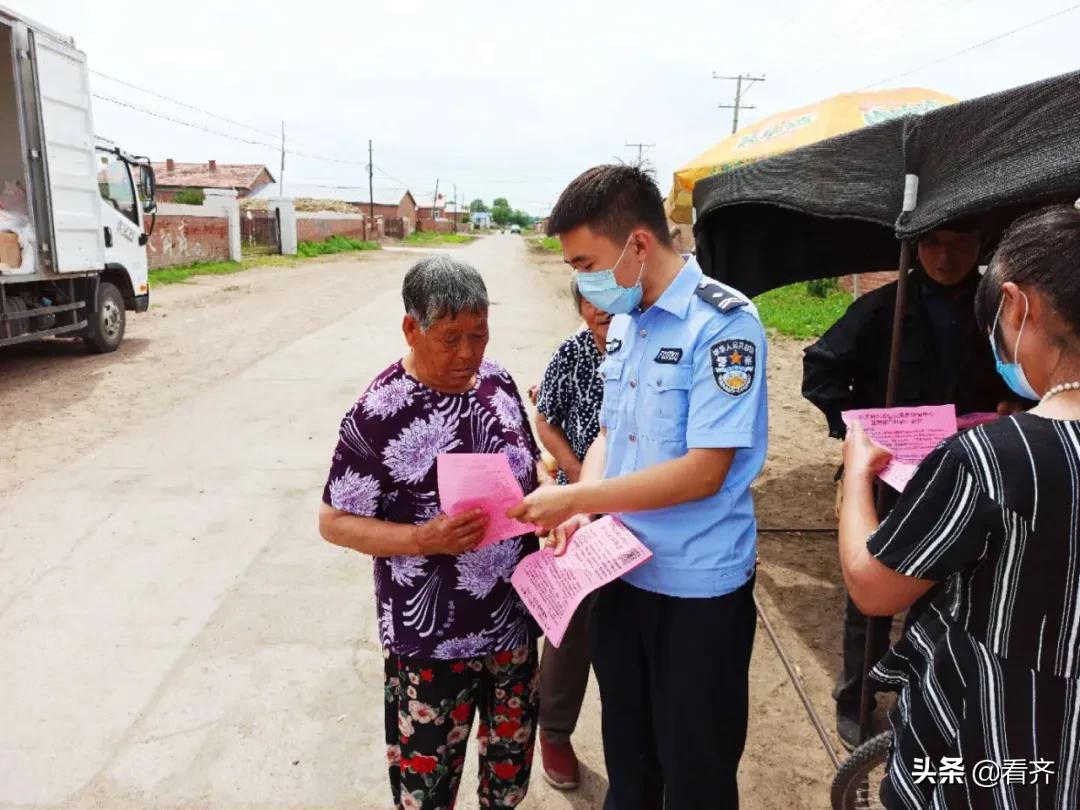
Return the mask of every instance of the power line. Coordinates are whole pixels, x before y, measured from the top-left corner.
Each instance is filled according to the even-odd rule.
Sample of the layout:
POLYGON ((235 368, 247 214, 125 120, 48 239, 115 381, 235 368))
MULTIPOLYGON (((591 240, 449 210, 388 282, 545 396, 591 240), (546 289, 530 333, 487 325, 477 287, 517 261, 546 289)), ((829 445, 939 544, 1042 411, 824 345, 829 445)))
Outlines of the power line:
POLYGON ((376 171, 380 172, 384 177, 400 184, 403 186, 408 186, 409 184, 403 180, 392 175, 387 172, 377 165, 374 166, 376 171))
POLYGON ((89 69, 89 72, 106 79, 180 106, 203 114, 230 124, 244 128, 277 139, 277 134, 221 115, 176 99, 97 70, 89 69))
MULTIPOLYGON (((270 149, 285 154, 336 164, 362 166, 368 171, 368 162, 328 156, 311 152, 283 148, 283 133, 272 132, 177 99, 106 73, 91 69, 95 75, 184 108, 191 110, 240 128, 266 136, 276 143, 226 131, 148 108, 139 104, 101 93, 92 93, 93 97, 145 115, 244 144, 270 149)), ((478 181, 484 184, 508 185, 529 184, 538 181, 526 179, 494 179, 478 181)), ((403 186, 410 186, 407 182, 376 165, 374 169, 387 178, 403 186)), ((359 187, 304 184, 322 188, 363 188, 359 187)), ((653 144, 642 144, 642 148, 653 144)))
MULTIPOLYGON (((146 115, 246 144, 259 146, 277 151, 281 148, 279 144, 273 144, 226 132, 152 110, 145 107, 102 94, 94 93, 93 97, 102 100, 139 112, 146 115)), ((367 166, 366 162, 332 157, 294 150, 285 150, 285 154, 326 162, 351 165, 367 166)))
POLYGON ((260 146, 277 150, 276 145, 228 133, 215 129, 151 110, 145 107, 102 94, 94 93, 92 97, 102 100, 154 117, 167 121, 236 141, 247 144, 260 146))
POLYGON ((962 49, 953 53, 898 74, 893 75, 858 89, 858 91, 864 91, 898 79, 906 77, 923 69, 937 65, 954 58, 1043 23, 1070 12, 1080 9, 1080 2, 1038 19, 962 49))

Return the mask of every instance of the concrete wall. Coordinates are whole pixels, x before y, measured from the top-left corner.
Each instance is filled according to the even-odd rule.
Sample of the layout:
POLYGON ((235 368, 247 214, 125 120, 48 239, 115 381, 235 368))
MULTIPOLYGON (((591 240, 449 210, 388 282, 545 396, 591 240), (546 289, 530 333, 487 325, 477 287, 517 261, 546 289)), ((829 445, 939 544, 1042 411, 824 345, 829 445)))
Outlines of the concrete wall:
POLYGON ((151 269, 208 261, 224 261, 230 259, 229 230, 229 220, 223 211, 216 207, 181 205, 163 202, 159 207, 156 223, 147 246, 148 261, 151 269))

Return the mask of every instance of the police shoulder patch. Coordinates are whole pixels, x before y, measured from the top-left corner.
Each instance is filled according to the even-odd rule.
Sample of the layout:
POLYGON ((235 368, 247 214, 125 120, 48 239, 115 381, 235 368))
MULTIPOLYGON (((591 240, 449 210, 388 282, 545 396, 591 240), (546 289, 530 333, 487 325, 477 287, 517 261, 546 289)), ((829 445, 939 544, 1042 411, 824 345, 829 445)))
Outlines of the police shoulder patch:
POLYGON ((698 285, 695 294, 705 302, 719 311, 725 313, 749 305, 750 301, 733 289, 711 279, 705 278, 698 285))
POLYGON ((752 341, 744 339, 724 339, 713 344, 710 348, 711 366, 716 385, 723 391, 732 396, 740 396, 752 389, 756 371, 756 346, 752 341))

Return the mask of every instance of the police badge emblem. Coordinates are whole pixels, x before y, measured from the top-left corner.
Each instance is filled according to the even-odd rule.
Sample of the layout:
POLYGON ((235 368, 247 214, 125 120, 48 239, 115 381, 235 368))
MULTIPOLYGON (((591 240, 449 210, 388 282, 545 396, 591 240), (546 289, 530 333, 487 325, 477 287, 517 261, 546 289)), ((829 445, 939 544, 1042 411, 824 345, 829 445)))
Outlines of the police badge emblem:
POLYGON ((710 351, 712 369, 715 382, 722 391, 733 396, 740 396, 751 389, 755 375, 756 346, 751 341, 740 339, 729 339, 720 341, 712 345, 710 351))

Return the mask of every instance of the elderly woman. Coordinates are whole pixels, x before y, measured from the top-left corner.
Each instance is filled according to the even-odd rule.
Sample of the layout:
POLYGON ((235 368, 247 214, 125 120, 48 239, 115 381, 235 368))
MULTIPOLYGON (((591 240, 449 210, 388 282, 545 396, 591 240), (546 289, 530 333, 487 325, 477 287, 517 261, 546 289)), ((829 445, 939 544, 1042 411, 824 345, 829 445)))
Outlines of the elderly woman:
POLYGON ((1080 209, 1055 205, 1016 222, 1006 235, 978 291, 975 310, 987 332, 1002 378, 1017 395, 1039 401, 1033 409, 951 437, 924 461, 889 516, 878 527, 871 481, 889 457, 856 428, 845 443, 845 493, 840 522, 840 556, 845 580, 855 604, 867 615, 890 615, 906 609, 938 582, 945 587, 874 670, 875 678, 901 690, 890 719, 896 736, 881 797, 889 808, 1080 808, 1080 209))
POLYGON ((504 453, 526 494, 538 486, 539 456, 516 386, 505 370, 483 355, 488 341, 488 296, 478 271, 456 260, 440 256, 420 262, 405 274, 402 291, 405 311, 403 330, 410 352, 378 374, 343 421, 320 511, 320 530, 326 541, 373 556, 379 633, 385 659, 386 731, 391 789, 395 806, 404 810, 453 807, 474 715, 479 711, 480 806, 495 808, 514 807, 526 796, 539 703, 535 625, 509 581, 521 557, 537 548, 536 537, 528 534, 476 549, 490 517, 476 510, 452 517, 441 512, 435 462, 439 453, 504 453))
MULTIPOLYGON (((584 299, 575 282, 571 280, 571 292, 575 307, 587 326, 562 342, 546 368, 538 396, 536 426, 541 441, 558 463, 557 481, 561 484, 578 482, 584 456, 599 433, 599 413, 603 396, 603 381, 598 368, 604 358, 608 327, 612 317, 584 299)), ((545 639, 541 668, 540 744, 544 777, 554 787, 565 790, 576 788, 580 780, 580 767, 570 740, 579 716, 587 686, 590 664, 587 633, 587 615, 591 601, 587 600, 579 606, 565 633, 559 649, 545 639)))

